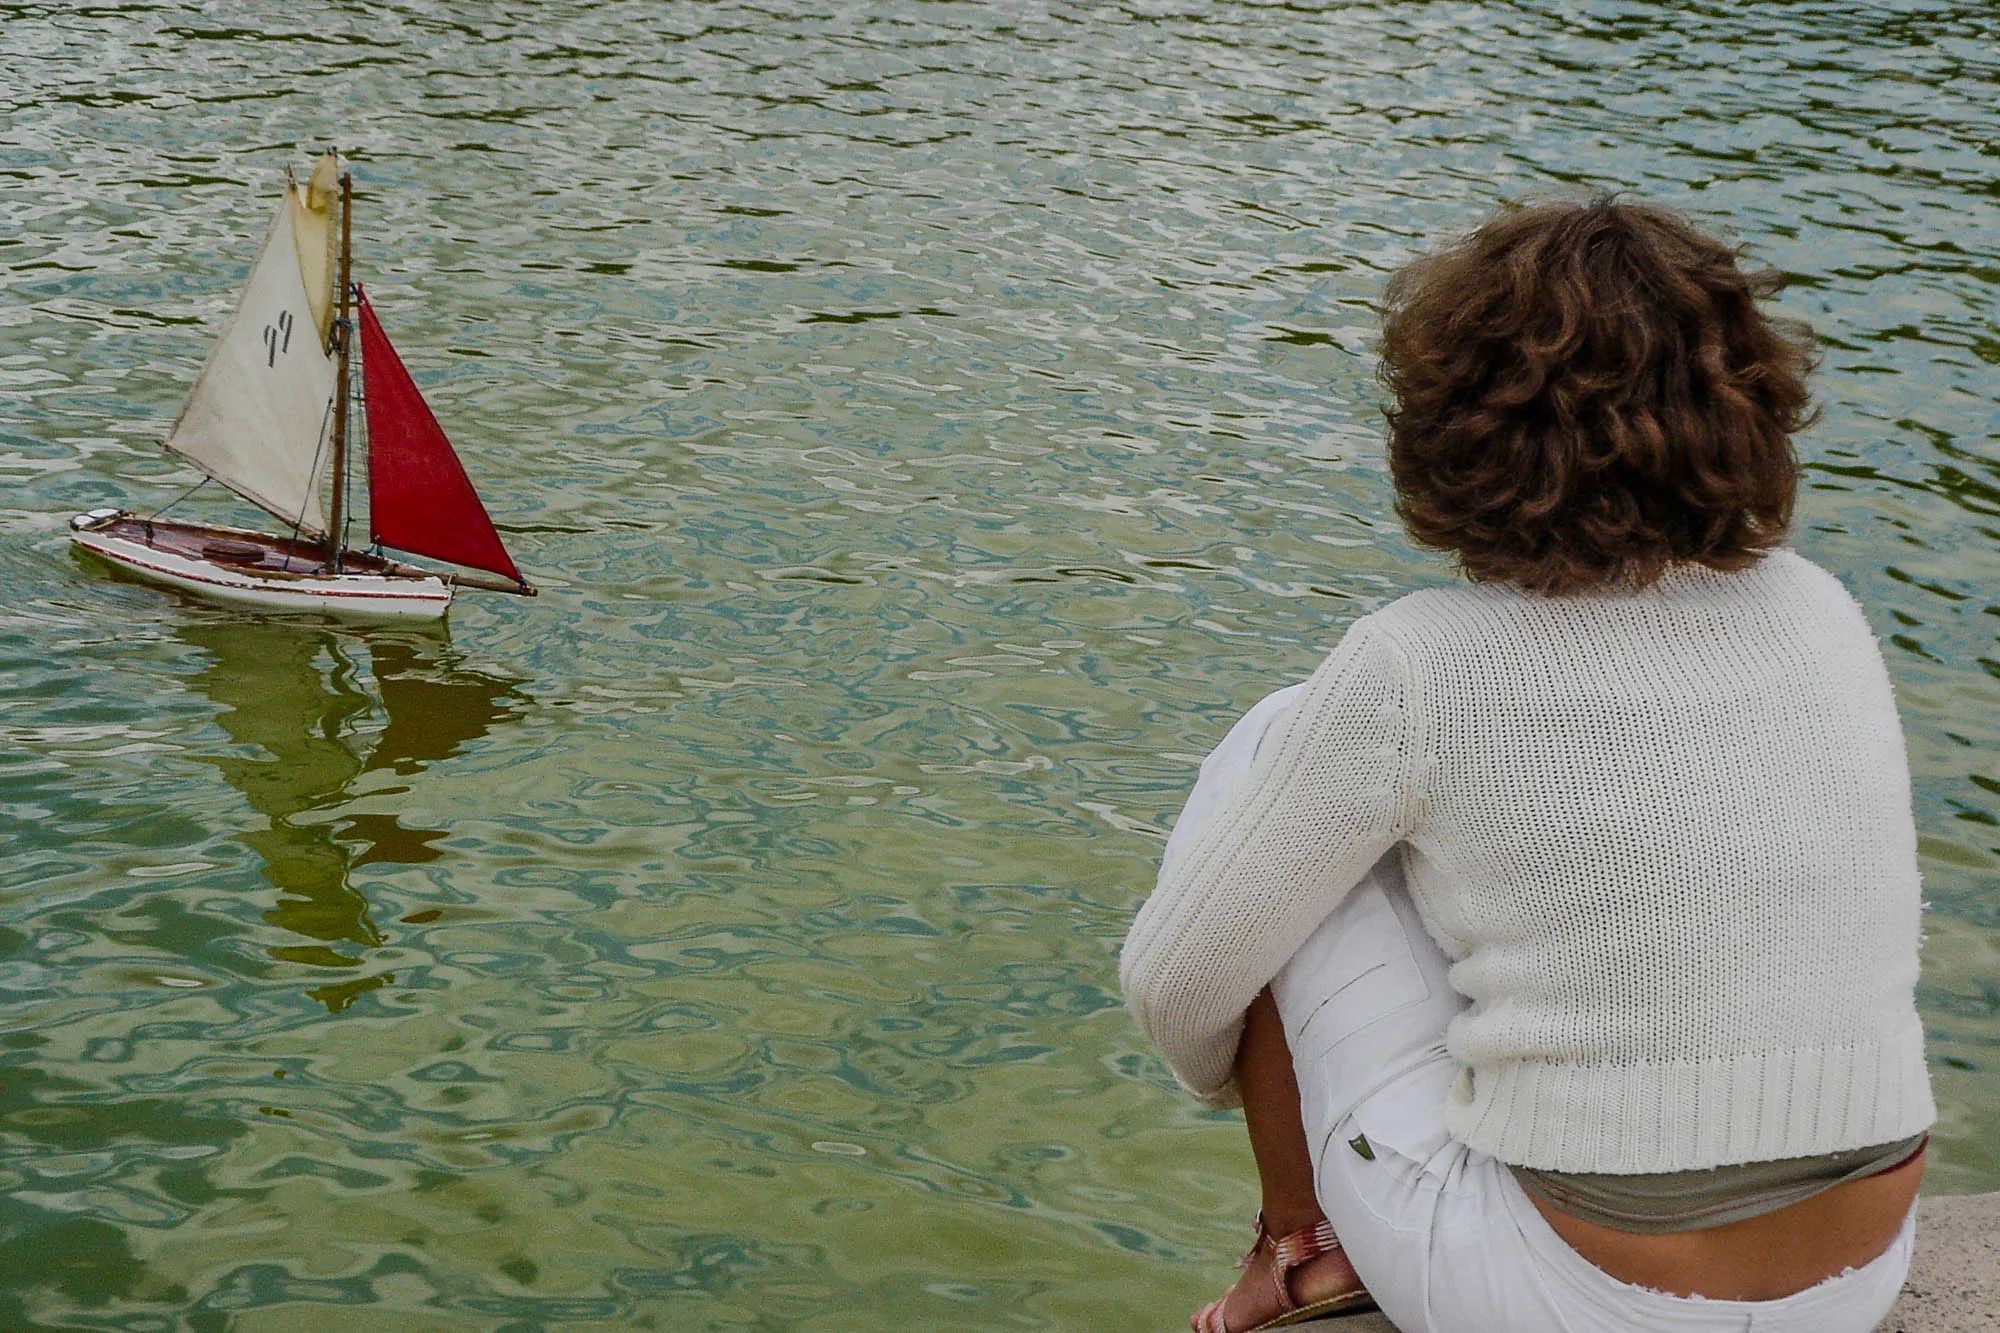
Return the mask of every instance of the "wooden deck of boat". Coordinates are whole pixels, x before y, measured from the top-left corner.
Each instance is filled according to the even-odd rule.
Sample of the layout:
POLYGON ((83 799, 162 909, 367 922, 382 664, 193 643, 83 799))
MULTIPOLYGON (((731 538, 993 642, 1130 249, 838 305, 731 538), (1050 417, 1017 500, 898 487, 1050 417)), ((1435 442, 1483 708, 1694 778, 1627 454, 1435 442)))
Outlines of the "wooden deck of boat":
MULTIPOLYGON (((310 539, 124 516, 89 530, 97 535, 117 537, 155 550, 265 576, 302 577, 327 573, 321 546, 310 539)), ((349 551, 342 555, 342 571, 389 577, 424 577, 371 554, 349 551)))

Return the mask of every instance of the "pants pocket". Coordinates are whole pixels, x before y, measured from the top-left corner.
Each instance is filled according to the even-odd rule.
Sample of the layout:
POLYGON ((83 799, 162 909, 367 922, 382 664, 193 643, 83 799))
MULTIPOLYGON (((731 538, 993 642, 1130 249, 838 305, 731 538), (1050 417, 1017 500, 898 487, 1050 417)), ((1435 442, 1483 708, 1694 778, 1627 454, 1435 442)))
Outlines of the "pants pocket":
POLYGON ((1443 1119, 1444 1098, 1451 1071, 1441 1064, 1357 1104, 1335 1132, 1349 1135, 1344 1145, 1328 1144, 1330 1150, 1348 1151, 1365 1160, 1399 1159, 1422 1173, 1444 1181, 1467 1150, 1448 1136, 1443 1119))

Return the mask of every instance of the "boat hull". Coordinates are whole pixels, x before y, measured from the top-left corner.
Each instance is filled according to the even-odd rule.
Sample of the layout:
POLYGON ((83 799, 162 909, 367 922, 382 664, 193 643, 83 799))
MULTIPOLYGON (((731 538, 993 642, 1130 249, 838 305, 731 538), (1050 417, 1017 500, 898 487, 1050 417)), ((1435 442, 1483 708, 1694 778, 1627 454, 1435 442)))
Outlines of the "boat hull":
POLYGON ((71 519, 71 542, 131 577, 176 588, 207 600, 274 611, 309 612, 354 619, 436 620, 444 617, 453 595, 453 583, 437 574, 357 552, 343 557, 343 569, 337 573, 322 568, 318 552, 289 538, 240 529, 147 520, 125 511, 98 509, 71 519))

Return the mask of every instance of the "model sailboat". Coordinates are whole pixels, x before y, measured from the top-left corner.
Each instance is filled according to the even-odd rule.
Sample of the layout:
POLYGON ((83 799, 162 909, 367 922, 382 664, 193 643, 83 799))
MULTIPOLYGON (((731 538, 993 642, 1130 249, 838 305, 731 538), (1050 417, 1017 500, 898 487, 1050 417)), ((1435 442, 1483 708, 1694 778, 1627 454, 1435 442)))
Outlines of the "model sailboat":
POLYGON ((291 178, 236 308, 165 441, 166 448, 288 525, 282 535, 172 521, 109 508, 72 518, 71 540, 123 571, 214 599, 274 609, 433 619, 443 616, 457 587, 535 595, 507 552, 453 450, 350 272, 352 183, 328 154, 303 186, 291 178), (347 550, 350 358, 357 312, 367 435, 370 550, 347 550), (449 573, 408 564, 384 554, 385 547, 462 566, 449 573))

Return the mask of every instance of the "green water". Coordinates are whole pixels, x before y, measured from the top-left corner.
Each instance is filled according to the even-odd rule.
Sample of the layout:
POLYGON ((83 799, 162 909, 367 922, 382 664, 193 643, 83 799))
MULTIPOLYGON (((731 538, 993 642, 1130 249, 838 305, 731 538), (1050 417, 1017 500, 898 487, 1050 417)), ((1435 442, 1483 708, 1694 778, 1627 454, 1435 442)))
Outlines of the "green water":
POLYGON ((0 4, 0 1215, 0 1327, 128 1330, 1169 1329, 1224 1282, 1254 1202, 1240 1130, 1179 1100, 1116 1002, 1113 955, 1198 758, 1242 706, 1307 670, 1353 615, 1448 573, 1389 522, 1368 346, 1383 275, 1504 197, 1571 183, 1625 187, 1697 212, 1794 276, 1786 301, 1827 343, 1797 544, 1861 595, 1883 639, 1908 729, 1930 906, 1923 1001, 1942 1111, 1931 1183, 1942 1192, 2000 1188, 2000 393, 2000 16, 1989 3, 1121 5, 368 3, 0 4), (448 636, 258 619, 110 580, 70 556, 62 526, 81 507, 162 504, 193 479, 155 449, 247 267, 283 165, 332 140, 355 161, 359 272, 542 598, 463 598, 448 636))

